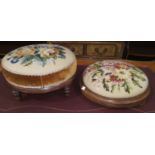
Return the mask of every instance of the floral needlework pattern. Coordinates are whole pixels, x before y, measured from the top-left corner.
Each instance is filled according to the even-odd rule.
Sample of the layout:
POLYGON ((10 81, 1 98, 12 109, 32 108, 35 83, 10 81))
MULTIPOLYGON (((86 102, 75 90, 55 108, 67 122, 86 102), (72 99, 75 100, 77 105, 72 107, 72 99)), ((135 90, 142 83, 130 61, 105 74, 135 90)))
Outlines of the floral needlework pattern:
POLYGON ((117 88, 118 92, 120 89, 124 89, 125 92, 130 94, 133 88, 131 87, 133 86, 141 88, 143 88, 142 83, 146 81, 145 73, 140 69, 130 64, 121 62, 107 63, 97 62, 89 67, 84 74, 89 73, 91 74, 91 78, 92 82, 101 83, 102 83, 103 87, 104 90, 113 93, 117 88))
POLYGON ((34 62, 35 62, 39 63, 43 68, 47 63, 48 61, 52 61, 55 65, 55 60, 60 59, 65 59, 66 57, 65 49, 62 47, 57 45, 50 47, 52 46, 38 45, 30 45, 30 46, 18 48, 18 49, 8 54, 7 60, 11 62, 10 63, 14 64, 19 63, 23 65, 24 66, 28 66, 34 62))

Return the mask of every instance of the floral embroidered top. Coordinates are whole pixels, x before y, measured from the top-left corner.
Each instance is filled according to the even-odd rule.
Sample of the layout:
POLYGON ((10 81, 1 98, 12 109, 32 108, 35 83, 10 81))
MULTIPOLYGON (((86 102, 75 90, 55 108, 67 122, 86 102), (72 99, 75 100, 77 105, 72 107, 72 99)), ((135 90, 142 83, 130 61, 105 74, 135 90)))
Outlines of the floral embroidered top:
POLYGON ((76 61, 75 55, 68 49, 62 46, 49 44, 35 44, 33 45, 25 46, 14 50, 6 55, 2 60, 2 67, 8 71, 10 71, 10 72, 22 75, 44 75, 52 73, 57 72, 64 69, 68 67, 75 61, 76 61))
POLYGON ((147 89, 148 85, 148 79, 145 73, 140 69, 133 65, 123 61, 115 60, 103 60, 105 61, 100 61, 87 67, 83 75, 83 81, 86 86, 93 92, 100 95, 107 97, 116 98, 124 98, 133 97, 138 95, 142 93, 147 89))

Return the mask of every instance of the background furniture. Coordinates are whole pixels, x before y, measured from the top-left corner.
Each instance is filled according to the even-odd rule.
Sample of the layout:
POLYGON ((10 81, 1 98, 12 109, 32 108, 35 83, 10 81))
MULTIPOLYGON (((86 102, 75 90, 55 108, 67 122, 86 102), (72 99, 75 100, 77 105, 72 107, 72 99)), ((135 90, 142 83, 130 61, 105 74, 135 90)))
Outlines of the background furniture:
POLYGON ((85 59, 93 59, 97 60, 102 59, 120 59, 139 60, 144 61, 151 60, 155 60, 155 41, 118 41, 120 42, 108 41, 38 41, 1 41, 0 44, 0 58, 4 56, 4 55, 12 50, 25 45, 41 43, 54 43, 58 44, 63 45, 69 48, 75 53, 78 58, 85 59))
POLYGON ((70 49, 75 53, 78 58, 97 59, 119 59, 124 58, 127 54, 124 52, 125 44, 124 42, 108 42, 96 41, 92 42, 88 41, 51 41, 46 42, 46 41, 39 42, 31 41, 16 41, 14 42, 0 42, 0 55, 2 58, 4 54, 8 53, 8 52, 17 48, 21 46, 25 46, 26 45, 40 43, 59 44, 67 47, 70 49))
POLYGON ((67 42, 61 41, 49 41, 50 44, 59 44, 67 47, 73 51, 76 55, 79 58, 96 59, 121 59, 125 57, 126 55, 126 53, 124 51, 125 46, 125 42, 114 42, 96 41, 79 41, 75 42, 71 41, 67 42))

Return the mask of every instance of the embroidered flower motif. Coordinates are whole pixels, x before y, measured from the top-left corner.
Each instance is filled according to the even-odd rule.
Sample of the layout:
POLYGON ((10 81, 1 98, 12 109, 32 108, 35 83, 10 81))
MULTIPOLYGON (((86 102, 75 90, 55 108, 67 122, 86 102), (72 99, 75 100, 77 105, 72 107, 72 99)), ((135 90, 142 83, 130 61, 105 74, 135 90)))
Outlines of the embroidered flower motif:
POLYGON ((119 83, 123 81, 124 81, 124 79, 120 79, 118 76, 112 75, 110 77, 110 81, 112 82, 119 83))
POLYGON ((146 81, 143 71, 132 65, 125 63, 121 62, 114 62, 108 63, 105 61, 103 61, 101 65, 101 62, 98 63, 98 62, 88 68, 87 68, 86 72, 91 72, 93 73, 91 78, 93 83, 100 83, 99 79, 101 78, 103 87, 106 91, 113 93, 114 92, 116 88, 120 91, 121 88, 123 88, 126 93, 130 93, 132 89, 131 86, 133 85, 140 88, 143 88, 141 84, 141 82, 146 81), (128 70, 129 75, 126 75, 125 70, 128 70))
POLYGON ((48 50, 46 50, 43 48, 44 49, 40 49, 40 57, 48 57, 49 55, 50 54, 46 51, 48 50))
POLYGON ((33 48, 26 48, 23 50, 21 49, 17 50, 17 52, 15 54, 16 57, 20 58, 26 55, 34 55, 35 53, 35 49, 33 48))
POLYGON ((33 46, 25 47, 17 49, 17 51, 16 52, 12 52, 8 54, 8 56, 7 60, 14 64, 19 62, 20 59, 22 61, 20 61, 22 65, 27 66, 33 63, 33 59, 34 60, 40 63, 43 67, 47 64, 47 60, 52 58, 53 63, 55 64, 55 60, 61 58, 59 59, 64 59, 66 58, 64 50, 64 48, 58 46, 54 47, 50 47, 42 45, 36 46, 35 45, 33 46))
POLYGON ((24 56, 24 52, 21 50, 20 50, 16 52, 16 56, 19 58, 24 56))
POLYGON ((46 52, 48 52, 50 57, 54 57, 60 52, 59 49, 55 48, 49 50, 46 52))

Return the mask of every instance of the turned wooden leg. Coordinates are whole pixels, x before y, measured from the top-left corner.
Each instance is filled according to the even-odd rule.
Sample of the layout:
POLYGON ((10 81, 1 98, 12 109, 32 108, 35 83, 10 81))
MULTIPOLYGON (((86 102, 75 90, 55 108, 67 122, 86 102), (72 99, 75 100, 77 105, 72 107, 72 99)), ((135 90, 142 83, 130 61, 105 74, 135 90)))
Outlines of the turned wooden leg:
POLYGON ((22 98, 22 93, 16 90, 12 90, 12 93, 14 97, 18 100, 21 100, 22 98))
POLYGON ((70 85, 66 85, 68 86, 65 86, 64 90, 65 96, 69 96, 70 94, 70 85))

